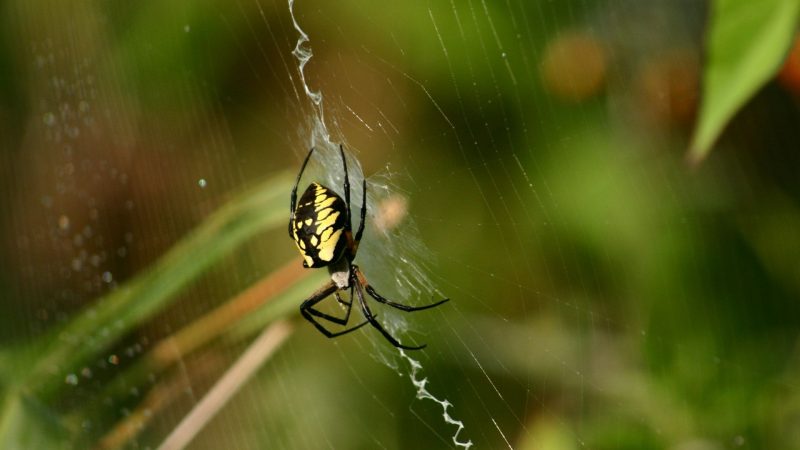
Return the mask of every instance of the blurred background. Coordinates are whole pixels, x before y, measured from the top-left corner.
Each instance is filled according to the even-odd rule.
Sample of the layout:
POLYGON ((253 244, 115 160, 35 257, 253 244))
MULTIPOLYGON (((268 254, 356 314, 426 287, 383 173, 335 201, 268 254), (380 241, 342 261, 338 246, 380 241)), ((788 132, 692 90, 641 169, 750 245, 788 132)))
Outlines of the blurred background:
POLYGON ((738 112, 704 162, 689 164, 686 157, 701 95, 708 3, 689 0, 395 2, 296 0, 294 18, 310 39, 303 47, 314 52, 304 71, 307 87, 322 94, 322 116, 306 94, 294 51, 300 36, 286 2, 265 0, 101 1, 6 0, 0 3, 0 363, 2 448, 157 448, 264 329, 278 323, 290 326, 289 336, 191 442, 190 448, 285 449, 461 448, 498 449, 652 449, 800 448, 800 153, 800 49, 794 48, 776 76, 738 112), (307 271, 285 231, 290 189, 309 146, 320 148, 300 188, 316 178, 340 190, 341 172, 335 146, 342 142, 348 151, 356 187, 363 173, 370 184, 368 230, 357 261, 378 291, 400 302, 420 305, 446 295, 450 303, 408 316, 374 305, 379 318, 404 343, 428 343, 427 350, 407 354, 422 366, 415 374, 464 429, 444 419, 440 403, 418 398, 410 363, 370 328, 330 341, 297 316, 297 307, 326 277, 325 271, 307 271))

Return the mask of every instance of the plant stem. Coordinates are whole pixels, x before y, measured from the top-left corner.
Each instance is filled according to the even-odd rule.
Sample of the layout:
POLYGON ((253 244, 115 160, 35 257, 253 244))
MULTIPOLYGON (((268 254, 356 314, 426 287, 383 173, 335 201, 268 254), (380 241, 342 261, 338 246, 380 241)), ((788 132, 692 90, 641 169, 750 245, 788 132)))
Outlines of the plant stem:
POLYGON ((263 364, 291 334, 293 327, 289 321, 283 320, 275 323, 266 329, 250 346, 244 353, 170 434, 160 446, 158 450, 177 450, 185 448, 191 441, 217 413, 255 373, 263 364))

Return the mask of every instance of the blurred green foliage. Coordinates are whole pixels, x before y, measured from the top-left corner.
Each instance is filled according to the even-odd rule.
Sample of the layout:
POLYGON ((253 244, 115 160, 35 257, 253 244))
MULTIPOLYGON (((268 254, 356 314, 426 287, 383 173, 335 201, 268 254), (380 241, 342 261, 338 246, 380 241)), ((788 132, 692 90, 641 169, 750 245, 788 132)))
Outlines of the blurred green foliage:
MULTIPOLYGON (((424 303, 434 292, 409 295, 396 286, 392 263, 430 271, 441 291, 454 300, 447 307, 405 318, 410 338, 430 345, 419 357, 432 392, 454 404, 449 413, 466 424, 462 436, 481 448, 800 448, 799 332, 800 328, 800 206, 799 79, 774 79, 796 27, 798 2, 690 1, 585 0, 382 4, 360 1, 295 4, 296 18, 310 38, 309 84, 323 93, 328 129, 361 161, 375 197, 359 262, 376 286, 398 300, 424 303), (390 248, 385 240, 402 236, 373 226, 397 196, 411 206, 402 229, 418 231, 439 261, 419 256, 412 241, 390 248), (692 169, 685 162, 686 147, 697 162, 715 142, 718 149, 692 169)), ((286 4, 251 1, 46 2, 17 0, 0 3, 0 205, 6 213, 0 220, 0 384, 0 438, 3 448, 89 448, 99 445, 141 448, 157 446, 263 327, 279 318, 293 317, 299 303, 325 276, 288 280, 273 301, 164 367, 148 366, 152 350, 172 342, 191 325, 297 257, 283 227, 292 175, 314 132, 313 110, 304 96, 292 54, 297 38, 286 4)), ((407 368, 370 329, 329 342, 304 322, 281 350, 193 442, 192 448, 449 448, 454 427, 444 424, 437 404, 415 399, 407 368)), ((317 177, 338 170, 322 159, 309 169, 317 177)), ((395 324, 392 312, 380 310, 381 319, 395 324)))

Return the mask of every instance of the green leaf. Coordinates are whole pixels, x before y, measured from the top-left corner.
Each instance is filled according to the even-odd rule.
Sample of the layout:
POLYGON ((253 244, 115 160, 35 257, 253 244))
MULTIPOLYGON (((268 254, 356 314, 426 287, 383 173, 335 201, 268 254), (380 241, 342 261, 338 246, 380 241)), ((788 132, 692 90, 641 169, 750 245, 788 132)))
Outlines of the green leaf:
POLYGON ((797 24, 800 0, 714 0, 712 6, 707 45, 707 56, 703 77, 703 91, 699 117, 689 150, 689 161, 696 164, 704 159, 730 119, 778 70, 793 40, 797 24))
POLYGON ((180 289, 196 279, 214 263, 257 233, 284 224, 287 216, 287 193, 291 188, 292 179, 288 174, 282 174, 231 201, 210 217, 145 271, 117 290, 101 299, 54 334, 45 337, 48 341, 41 352, 31 373, 25 380, 23 387, 28 392, 34 392, 42 399, 64 384, 64 377, 71 371, 77 370, 84 362, 99 355, 120 337, 171 303, 180 289))
POLYGON ((0 449, 69 448, 70 424, 48 406, 49 401, 65 386, 65 377, 90 359, 96 358, 118 339, 171 303, 181 289, 199 278, 205 270, 259 232, 286 224, 287 193, 292 186, 292 176, 281 174, 232 200, 208 218, 147 269, 117 290, 100 299, 64 326, 23 348, 7 349, 0 354, 0 449))
POLYGON ((2 415, 0 415, 0 448, 11 450, 38 449, 68 449, 70 446, 67 432, 60 425, 57 417, 51 413, 49 409, 32 398, 15 392, 7 396, 2 407, 2 415))

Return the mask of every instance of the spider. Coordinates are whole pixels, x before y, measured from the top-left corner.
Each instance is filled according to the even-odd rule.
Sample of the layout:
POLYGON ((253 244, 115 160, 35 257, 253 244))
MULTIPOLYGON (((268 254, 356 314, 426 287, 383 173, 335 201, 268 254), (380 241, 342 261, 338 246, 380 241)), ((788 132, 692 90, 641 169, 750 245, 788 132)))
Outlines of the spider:
POLYGON ((421 350, 426 345, 414 346, 403 345, 380 324, 366 302, 364 292, 377 301, 405 312, 411 312, 432 308, 448 301, 447 298, 426 306, 414 307, 394 302, 378 294, 368 282, 358 266, 353 264, 364 229, 366 213, 366 180, 362 182, 363 198, 360 214, 360 223, 354 237, 352 232, 350 190, 346 159, 342 145, 339 146, 344 172, 344 200, 331 189, 315 182, 311 183, 297 202, 297 188, 307 164, 315 149, 311 148, 303 163, 291 194, 290 215, 288 231, 304 259, 302 267, 309 268, 327 267, 331 279, 304 301, 299 308, 302 316, 316 327, 326 337, 333 338, 355 331, 368 323, 376 329, 395 347, 410 350, 421 350), (333 333, 326 328, 314 317, 347 327, 355 294, 365 319, 362 323, 333 333), (336 317, 317 310, 314 306, 332 294, 336 297, 337 302, 345 307, 344 318, 336 317), (350 289, 350 302, 343 300, 338 292, 350 289))

